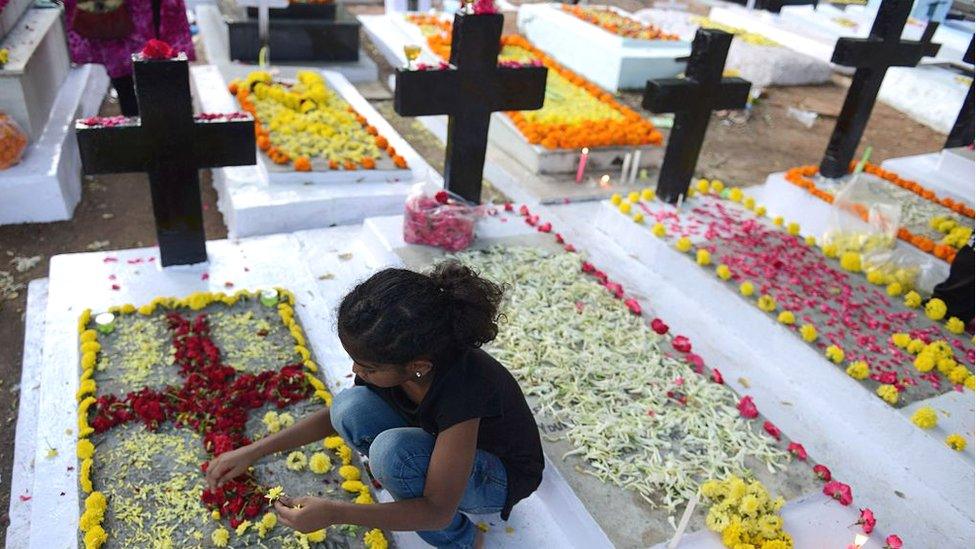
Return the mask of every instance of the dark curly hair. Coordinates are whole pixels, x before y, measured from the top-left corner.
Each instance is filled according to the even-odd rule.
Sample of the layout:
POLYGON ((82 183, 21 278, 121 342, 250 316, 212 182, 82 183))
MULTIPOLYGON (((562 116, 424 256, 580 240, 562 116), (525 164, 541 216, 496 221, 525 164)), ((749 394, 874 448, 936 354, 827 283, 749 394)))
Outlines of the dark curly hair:
POLYGON ((338 334, 344 345, 357 359, 377 363, 402 365, 419 358, 426 358, 436 362, 445 361, 466 350, 479 347, 495 338, 498 331, 498 312, 503 293, 502 287, 477 275, 474 271, 453 259, 438 264, 428 275, 404 269, 389 268, 377 273, 358 285, 343 298, 338 310, 338 334))

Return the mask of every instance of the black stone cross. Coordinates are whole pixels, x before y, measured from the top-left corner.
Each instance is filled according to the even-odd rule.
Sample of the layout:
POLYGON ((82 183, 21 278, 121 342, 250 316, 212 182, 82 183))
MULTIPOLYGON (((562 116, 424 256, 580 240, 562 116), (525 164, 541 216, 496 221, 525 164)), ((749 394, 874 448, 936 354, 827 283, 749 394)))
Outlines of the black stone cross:
POLYGON ((712 111, 743 108, 747 104, 751 83, 741 78, 722 78, 723 71, 732 35, 723 31, 699 28, 694 39, 684 78, 667 78, 648 81, 642 104, 645 109, 657 113, 675 113, 674 122, 668 141, 657 187, 657 196, 673 204, 682 196, 686 194, 697 163, 712 111))
MULTIPOLYGON (((974 112, 974 87, 972 82, 966 97, 955 122, 949 134, 944 148, 951 148, 972 145, 976 136, 976 120, 974 112)), ((963 58, 964 62, 971 64, 974 62, 974 41, 976 41, 976 36, 971 41, 968 49, 963 58)))
POLYGON ((76 132, 85 175, 132 172, 148 172, 162 266, 199 263, 207 260, 198 173, 199 169, 226 166, 252 165, 256 160, 253 118, 240 113, 224 117, 194 117, 190 92, 188 64, 185 55, 163 60, 143 60, 138 53, 133 58, 135 86, 140 116, 108 125, 94 119, 76 121, 76 132))
POLYGON ((930 42, 938 24, 930 22, 926 28, 920 41, 902 41, 901 35, 913 4, 913 0, 883 0, 867 38, 839 38, 831 60, 835 64, 857 68, 820 166, 821 175, 833 178, 840 177, 848 173, 849 167, 869 119, 887 69, 894 66, 913 67, 925 56, 933 56, 939 51, 939 45, 930 42))
POLYGON ((503 16, 499 14, 478 15, 457 13, 453 22, 450 61, 450 67, 443 70, 413 70, 399 67, 396 72, 395 111, 402 116, 422 116, 447 114, 449 118, 445 162, 445 188, 469 201, 480 203, 481 186, 491 113, 495 111, 535 110, 541 108, 544 101, 548 68, 535 66, 515 68, 498 67, 503 16))

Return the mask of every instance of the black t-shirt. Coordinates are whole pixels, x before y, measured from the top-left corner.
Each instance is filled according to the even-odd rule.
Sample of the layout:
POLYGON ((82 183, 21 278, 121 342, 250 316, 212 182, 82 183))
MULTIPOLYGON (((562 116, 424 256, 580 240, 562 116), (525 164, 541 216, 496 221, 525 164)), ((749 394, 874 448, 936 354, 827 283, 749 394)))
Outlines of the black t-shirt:
POLYGON ((483 350, 475 349, 466 353, 454 363, 435 368, 433 382, 422 402, 416 406, 399 387, 383 388, 370 385, 357 376, 354 383, 366 386, 383 398, 412 426, 421 428, 434 436, 456 424, 475 418, 480 418, 477 447, 498 457, 505 466, 507 475, 507 494, 501 517, 506 521, 513 506, 536 490, 541 481, 544 461, 538 427, 518 383, 507 369, 483 350))

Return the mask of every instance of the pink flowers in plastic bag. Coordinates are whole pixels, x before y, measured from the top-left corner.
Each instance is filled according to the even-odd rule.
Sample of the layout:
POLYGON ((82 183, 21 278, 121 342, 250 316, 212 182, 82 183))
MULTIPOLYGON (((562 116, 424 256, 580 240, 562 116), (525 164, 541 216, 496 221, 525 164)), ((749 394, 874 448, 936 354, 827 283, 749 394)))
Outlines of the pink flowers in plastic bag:
POLYGON ((444 190, 436 190, 420 185, 415 187, 405 204, 403 232, 404 240, 408 243, 434 246, 453 252, 465 249, 474 241, 476 220, 482 213, 480 207, 474 207, 452 200, 444 190))

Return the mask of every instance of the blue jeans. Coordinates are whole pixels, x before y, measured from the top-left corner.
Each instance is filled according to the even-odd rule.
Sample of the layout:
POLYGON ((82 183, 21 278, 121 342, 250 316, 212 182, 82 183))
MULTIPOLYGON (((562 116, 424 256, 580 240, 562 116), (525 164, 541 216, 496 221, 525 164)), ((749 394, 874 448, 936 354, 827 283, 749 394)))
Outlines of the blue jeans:
MULTIPOLYGON (((379 396, 365 386, 356 386, 340 392, 334 399, 330 411, 332 423, 339 435, 350 445, 369 458, 370 468, 374 476, 397 501, 423 496, 428 467, 436 438, 420 428, 408 427, 404 419, 379 396)), ((507 493, 507 475, 504 465, 498 457, 482 450, 477 450, 468 484, 458 507, 459 511, 480 514, 497 513, 503 508, 507 493)), ((450 524, 442 530, 417 532, 422 539, 433 546, 464 549, 474 547, 475 527, 469 518, 460 512, 456 512, 450 524)))

